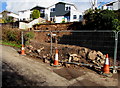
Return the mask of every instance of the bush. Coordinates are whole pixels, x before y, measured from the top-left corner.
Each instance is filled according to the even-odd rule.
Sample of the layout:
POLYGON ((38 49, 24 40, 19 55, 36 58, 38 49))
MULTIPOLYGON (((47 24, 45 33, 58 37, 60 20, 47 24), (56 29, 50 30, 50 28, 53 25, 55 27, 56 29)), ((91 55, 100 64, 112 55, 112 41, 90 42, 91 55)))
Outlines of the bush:
POLYGON ((25 44, 29 44, 30 39, 34 38, 35 35, 33 31, 29 31, 31 32, 28 32, 24 34, 24 38, 25 44))
POLYGON ((2 40, 5 41, 9 41, 14 42, 18 44, 20 44, 21 43, 20 30, 14 29, 7 27, 4 26, 2 30, 2 40))
MULTIPOLYGON (((18 44, 21 44, 21 40, 22 42, 21 37, 21 30, 15 29, 10 28, 6 26, 3 26, 2 31, 2 40, 8 42, 6 41, 11 42, 18 44)), ((29 44, 30 39, 34 38, 34 32, 32 31, 28 32, 25 33, 24 31, 24 42, 25 44, 29 44)))
POLYGON ((113 30, 120 31, 120 21, 117 19, 115 19, 112 21, 113 25, 113 30))
POLYGON ((9 16, 8 18, 4 19, 4 23, 7 23, 14 22, 13 17, 9 16))
POLYGON ((83 29, 85 29, 88 30, 86 29, 91 30, 119 30, 119 24, 120 26, 117 14, 113 11, 111 10, 99 10, 93 11, 91 10, 89 11, 84 15, 84 19, 86 20, 86 25, 84 25, 83 29))
POLYGON ((7 33, 7 37, 8 41, 15 41, 16 40, 16 36, 17 36, 14 31, 10 31, 10 29, 7 33))

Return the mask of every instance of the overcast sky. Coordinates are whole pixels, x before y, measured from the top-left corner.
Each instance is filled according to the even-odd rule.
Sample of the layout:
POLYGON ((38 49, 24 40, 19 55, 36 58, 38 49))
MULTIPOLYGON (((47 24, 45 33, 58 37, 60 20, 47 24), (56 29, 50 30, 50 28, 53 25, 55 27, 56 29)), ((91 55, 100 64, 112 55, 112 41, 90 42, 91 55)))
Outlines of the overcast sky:
MULTIPOLYGON (((91 0, 1 0, 0 3, 0 7, 2 7, 0 10, 1 11, 5 10, 5 9, 12 12, 18 13, 18 11, 29 9, 37 5, 45 7, 43 6, 46 6, 47 7, 59 1, 63 1, 68 2, 75 4, 79 11, 83 12, 85 10, 91 7, 91 5, 90 1, 93 1, 91 0)), ((113 1, 115 0, 98 0, 98 4, 100 4, 100 2, 104 2, 105 3, 106 2, 113 1)))

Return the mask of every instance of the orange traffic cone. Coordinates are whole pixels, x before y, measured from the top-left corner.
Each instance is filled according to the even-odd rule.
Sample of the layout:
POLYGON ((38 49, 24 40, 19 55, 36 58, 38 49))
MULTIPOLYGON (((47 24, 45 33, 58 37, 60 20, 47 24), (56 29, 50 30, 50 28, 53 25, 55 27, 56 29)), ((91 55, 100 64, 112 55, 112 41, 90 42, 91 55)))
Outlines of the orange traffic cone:
POLYGON ((26 55, 25 52, 24 45, 22 45, 21 51, 21 55, 26 55))
POLYGON ((103 73, 108 74, 110 73, 109 65, 109 61, 108 54, 106 54, 106 58, 105 63, 103 67, 103 73))
POLYGON ((51 64, 52 66, 57 67, 61 66, 59 62, 58 61, 58 49, 56 49, 55 52, 55 58, 54 63, 51 64))
POLYGON ((55 55, 54 65, 59 65, 58 60, 58 50, 56 48, 55 55))

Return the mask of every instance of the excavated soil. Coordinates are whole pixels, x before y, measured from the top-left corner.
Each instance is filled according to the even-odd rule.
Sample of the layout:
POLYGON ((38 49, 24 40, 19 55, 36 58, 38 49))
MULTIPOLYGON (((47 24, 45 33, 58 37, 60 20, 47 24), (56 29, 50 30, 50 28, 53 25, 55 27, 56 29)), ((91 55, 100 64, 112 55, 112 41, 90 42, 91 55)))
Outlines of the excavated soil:
MULTIPOLYGON (((78 63, 91 64, 95 64, 89 59, 88 59, 87 55, 88 57, 88 52, 89 52, 92 50, 84 47, 83 47, 72 45, 57 44, 58 53, 59 55, 59 59, 60 61, 64 61, 69 59, 69 55, 72 54, 78 54, 76 55, 81 56, 81 58, 78 62, 77 60, 78 63), (86 50, 88 51, 85 51, 86 50)), ((34 51, 32 53, 28 51, 30 50, 26 48, 26 52, 28 55, 37 57, 43 59, 45 56, 45 58, 54 60, 55 52, 56 45, 54 42, 52 45, 52 58, 51 55, 51 44, 49 43, 43 43, 35 41, 31 41, 31 44, 34 49, 34 51), (39 54, 36 50, 40 49, 43 48, 40 52, 39 54)), ((110 62, 110 66, 113 66, 113 62, 114 62, 112 58, 110 57, 109 56, 110 62)), ((117 65, 120 65, 120 64, 117 60, 117 65)), ((104 64, 99 64, 102 65, 104 64)))

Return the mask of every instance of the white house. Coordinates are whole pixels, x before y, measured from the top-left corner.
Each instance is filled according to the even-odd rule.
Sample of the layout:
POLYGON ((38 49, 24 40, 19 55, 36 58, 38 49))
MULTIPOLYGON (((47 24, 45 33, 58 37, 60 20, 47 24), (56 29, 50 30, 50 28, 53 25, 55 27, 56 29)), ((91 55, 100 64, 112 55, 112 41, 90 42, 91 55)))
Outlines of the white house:
POLYGON ((14 21, 18 21, 19 17, 19 15, 15 13, 8 11, 4 10, 3 13, 2 11, 0 17, 2 17, 2 19, 7 19, 8 17, 12 17, 14 21))
POLYGON ((28 21, 31 20, 31 15, 33 10, 36 9, 40 11, 40 17, 41 17, 49 21, 51 21, 57 23, 61 23, 63 21, 69 22, 80 21, 82 18, 82 13, 79 12, 74 4, 62 2, 57 2, 59 3, 56 3, 48 7, 44 7, 38 6, 32 8, 32 9, 21 11, 19 11, 19 20, 24 20, 28 21))
POLYGON ((24 11, 19 11, 19 20, 28 20, 26 21, 30 20, 30 15, 32 11, 28 10, 22 10, 24 11))
POLYGON ((0 19, 2 19, 2 14, 0 12, 0 19))
POLYGON ((102 6, 102 9, 105 10, 105 9, 112 10, 116 10, 120 9, 120 1, 114 1, 107 3, 102 6))

